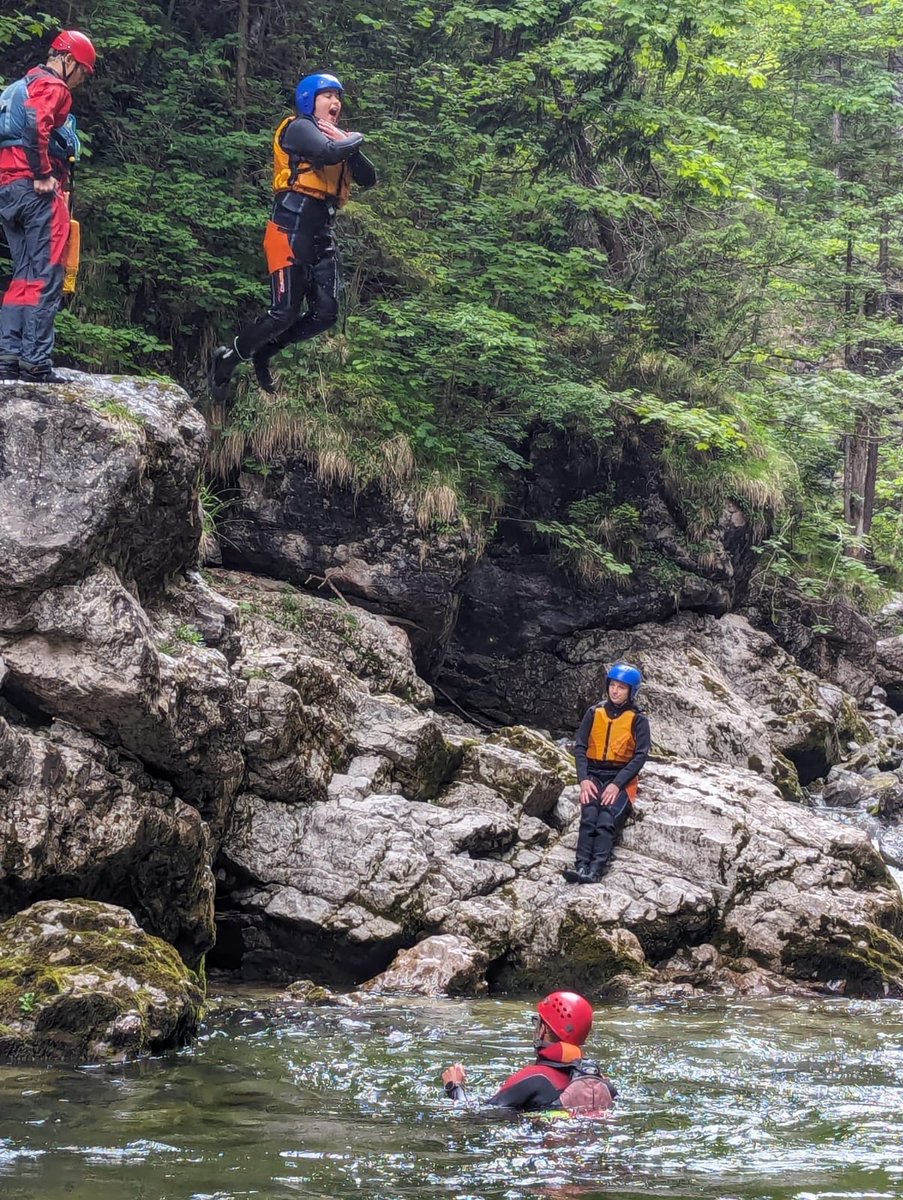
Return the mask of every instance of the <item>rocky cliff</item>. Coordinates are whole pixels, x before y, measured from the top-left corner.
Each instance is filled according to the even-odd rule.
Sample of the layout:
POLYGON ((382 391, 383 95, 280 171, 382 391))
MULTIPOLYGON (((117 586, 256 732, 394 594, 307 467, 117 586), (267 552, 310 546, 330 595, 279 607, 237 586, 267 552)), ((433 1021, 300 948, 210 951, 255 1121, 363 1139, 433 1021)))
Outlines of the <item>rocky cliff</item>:
MULTIPOLYGON (((509 676, 499 666, 508 648, 500 633, 484 665, 508 708, 538 724, 568 726, 598 691, 606 660, 626 652, 655 667, 647 694, 659 761, 647 773, 642 804, 607 879, 590 887, 565 886, 559 872, 573 857, 578 811, 572 758, 545 735, 521 726, 486 731, 435 710, 432 691, 415 670, 409 631, 343 599, 341 588, 317 594, 249 572, 196 569, 203 522, 197 493, 207 431, 183 392, 165 384, 72 375, 64 387, 8 386, 0 394, 0 920, 0 1048, 37 1056, 55 1053, 54 1012, 83 1011, 55 1000, 90 993, 91 1029, 65 1044, 75 1057, 157 1048, 189 1037, 197 1019, 196 974, 203 961, 259 978, 445 990, 578 984, 596 997, 666 987, 735 990, 821 985, 867 995, 903 990, 903 902, 867 832, 788 803, 837 764, 848 773, 898 770, 903 751, 896 715, 877 701, 863 714, 848 693, 815 677, 742 616, 707 612, 603 629, 563 628, 554 652, 535 653, 509 676), (120 984, 124 944, 146 975, 131 1006, 120 984), (14 921, 53 931, 20 956, 1 949, 19 937, 14 921), (94 931, 90 962, 72 958, 67 931, 85 943, 78 924, 94 931), (187 974, 171 969, 166 946, 177 949, 187 974)), ((462 568, 467 549, 460 544, 424 572, 423 629, 448 630, 446 574, 462 568)), ((344 590, 367 602, 384 595, 385 547, 375 533, 344 554, 361 586, 344 590)), ((327 564, 294 539, 298 573, 327 564)), ((432 553, 412 535, 407 588, 415 590, 414 558, 432 553)), ((309 544, 335 545, 319 525, 309 544)), ((318 497, 308 487, 298 522, 318 497)))
POLYGON ((584 696, 568 691, 563 708, 559 679, 569 677, 589 639, 686 614, 719 617, 732 612, 745 616, 807 669, 863 701, 877 679, 876 636, 870 624, 841 600, 815 606, 788 580, 762 598, 750 586, 766 524, 748 519, 739 505, 714 493, 703 500, 666 468, 655 431, 643 427, 614 440, 608 457, 594 440, 553 432, 539 425, 519 450, 530 468, 508 482, 508 500, 496 519, 472 525, 459 516, 418 521, 410 498, 386 481, 359 489, 352 480, 336 481, 314 456, 275 452, 265 465, 247 459, 244 469, 225 470, 220 483, 230 500, 221 523, 224 563, 314 588, 324 580, 353 601, 404 625, 410 634, 418 668, 469 711, 498 724, 528 717, 553 730, 568 730, 584 696), (575 519, 587 525, 586 545, 606 549, 627 574, 610 571, 572 549, 553 531, 573 529, 575 519))

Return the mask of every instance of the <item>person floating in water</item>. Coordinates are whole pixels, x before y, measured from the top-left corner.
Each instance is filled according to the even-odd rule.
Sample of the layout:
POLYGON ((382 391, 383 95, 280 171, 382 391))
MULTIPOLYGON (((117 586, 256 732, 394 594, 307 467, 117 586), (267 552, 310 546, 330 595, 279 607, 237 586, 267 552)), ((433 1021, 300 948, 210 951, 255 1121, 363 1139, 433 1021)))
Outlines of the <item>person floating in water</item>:
MULTIPOLYGON (((585 998, 574 992, 555 991, 538 1003, 534 1023, 535 1062, 512 1074, 486 1103, 494 1107, 519 1111, 565 1110, 572 1115, 597 1115, 611 1108, 617 1091, 596 1065, 583 1057, 582 1050, 592 1027, 593 1009, 585 998)), ((447 1097, 457 1100, 466 1100, 466 1069, 457 1062, 443 1072, 442 1079, 447 1097)))
POLYGON ((615 842, 633 811, 638 785, 638 776, 648 757, 652 745, 648 718, 637 708, 636 699, 642 680, 641 670, 625 662, 617 662, 607 671, 607 700, 587 709, 575 738, 575 754, 580 792, 581 815, 575 866, 562 872, 568 882, 586 884, 599 882, 610 865, 615 842))
POLYGON ((215 349, 210 377, 210 393, 217 402, 226 400, 234 372, 243 361, 251 360, 259 387, 271 394, 276 390, 270 368, 271 359, 290 344, 311 338, 335 325, 338 317, 340 274, 333 224, 337 211, 347 202, 352 183, 366 188, 376 184, 376 170, 361 151, 365 136, 357 132, 345 133, 337 127, 342 108, 343 86, 333 74, 313 74, 299 80, 295 96, 296 116, 284 118, 274 134, 274 204, 263 242, 271 284, 270 309, 238 333, 231 345, 215 349))

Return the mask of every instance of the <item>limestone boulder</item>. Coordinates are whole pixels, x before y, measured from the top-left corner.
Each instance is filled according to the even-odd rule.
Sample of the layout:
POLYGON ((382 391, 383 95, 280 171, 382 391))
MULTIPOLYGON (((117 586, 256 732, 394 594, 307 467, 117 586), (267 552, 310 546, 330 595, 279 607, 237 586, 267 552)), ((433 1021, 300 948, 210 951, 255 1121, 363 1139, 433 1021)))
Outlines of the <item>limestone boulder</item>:
POLYGON ((545 766, 533 755, 514 749, 507 745, 489 742, 466 746, 460 768, 456 775, 456 783, 481 786, 499 795, 512 810, 519 814, 535 817, 547 816, 555 807, 564 785, 559 771, 545 766))
POLYGON ((877 643, 876 681, 887 693, 890 704, 899 712, 903 709, 903 635, 898 634, 880 639, 877 643))
POLYGON ((176 646, 188 637, 191 641, 219 651, 231 666, 241 651, 240 627, 242 619, 238 603, 217 591, 210 583, 211 573, 202 574, 199 570, 189 569, 171 578, 160 597, 146 606, 158 640, 165 645, 176 646))
POLYGON ((197 976, 187 969, 172 946, 142 930, 128 911, 115 906, 80 899, 40 901, 0 925, 0 1060, 79 1063, 96 1062, 158 1052, 187 1043, 196 1032, 203 1001, 203 989, 197 976))
POLYGON ((405 795, 412 799, 429 800, 435 798, 443 784, 450 779, 460 761, 460 753, 445 740, 440 723, 430 714, 418 712, 393 696, 363 696, 357 709, 354 726, 349 735, 350 748, 358 755, 378 755, 392 761, 394 779, 401 785, 405 795))
POLYGON ((625 629, 583 627, 516 656, 487 658, 481 688, 490 688, 495 701, 479 704, 494 715, 510 712, 514 704, 526 720, 572 737, 585 709, 603 696, 606 668, 617 659, 637 661, 644 670, 643 702, 651 720, 654 750, 663 755, 700 758, 759 771, 779 784, 787 798, 800 798, 800 787, 823 775, 845 755, 848 740, 863 744, 872 737, 848 694, 804 669, 766 633, 753 628, 747 619, 734 613, 721 616, 685 612, 660 623, 649 622, 625 629))
POLYGON ((650 788, 657 800, 625 835, 624 846, 677 865, 692 882, 707 880, 717 904, 715 944, 738 956, 750 956, 758 965, 804 983, 840 980, 853 991, 882 994, 886 987, 898 992, 903 984, 903 902, 870 839, 860 830, 827 820, 795 806, 778 803, 757 777, 737 771, 725 787, 725 775, 712 766, 661 766, 650 788))
POLYGON ((713 990, 775 990, 771 978, 784 980, 785 989, 839 984, 853 994, 898 993, 903 985, 903 903, 867 835, 781 801, 775 788, 753 773, 693 763, 652 764, 637 817, 627 828, 610 870, 599 885, 565 886, 559 872, 573 861, 576 833, 572 825, 528 866, 516 857, 517 879, 493 893, 452 907, 441 928, 469 937, 493 958, 493 982, 500 987, 542 987, 550 972, 572 986, 605 989, 611 979, 667 983, 659 968, 687 947, 708 940, 723 954, 725 975, 711 978, 713 990))
POLYGON ((361 689, 392 694, 420 708, 433 704, 433 691, 417 674, 407 633, 400 627, 359 607, 351 606, 334 596, 311 594, 280 581, 236 571, 213 570, 206 573, 212 587, 226 602, 234 604, 239 612, 244 653, 249 657, 261 653, 297 654, 326 661, 352 675, 361 689))
POLYGON ((363 984, 360 990, 366 993, 418 995, 429 996, 464 994, 473 995, 486 989, 485 974, 489 956, 466 937, 447 934, 428 937, 409 949, 400 951, 387 970, 363 984))
POLYGON ((756 627, 774 639, 801 667, 840 688, 858 701, 864 701, 875 681, 877 671, 876 634, 873 623, 852 604, 841 597, 812 599, 805 597, 793 579, 785 578, 754 595, 744 612, 756 627))
POLYGON ((250 723, 245 743, 249 787, 259 795, 272 799, 290 801, 325 799, 328 785, 334 773, 347 759, 346 743, 355 708, 355 696, 350 682, 323 661, 296 656, 289 671, 280 671, 272 661, 262 677, 251 672, 245 699, 250 723), (273 674, 282 674, 282 679, 274 678, 273 674))
POLYGON ((6 387, 0 420, 0 493, 0 649, 6 668, 2 689, 13 703, 43 718, 67 721, 130 753, 166 778, 210 819, 216 837, 245 770, 240 750, 245 728, 239 682, 231 676, 225 654, 208 645, 198 624, 184 619, 171 643, 155 625, 150 611, 162 607, 168 590, 180 593, 179 605, 196 611, 197 619, 229 650, 228 617, 192 575, 202 526, 197 486, 207 427, 181 388, 151 381, 85 376, 69 371, 65 385, 6 387))
POLYGON ((392 764, 390 760, 378 755, 361 755, 352 759, 344 772, 335 772, 328 783, 328 799, 338 799, 344 797, 352 799, 361 799, 376 792, 386 792, 390 790, 392 775, 392 764))
POLYGON ((82 897, 127 907, 147 931, 174 944, 189 964, 195 967, 214 941, 213 911, 214 883, 210 863, 212 848, 209 830, 196 809, 180 800, 169 786, 148 774, 136 759, 121 754, 70 725, 55 721, 48 730, 35 731, 0 719, 0 919, 44 898, 82 897))
POLYGON ((514 877, 514 870, 497 856, 517 836, 517 823, 506 815, 472 810, 445 810, 392 795, 371 795, 360 799, 342 798, 302 807, 282 805, 244 794, 237 803, 232 827, 220 858, 221 889, 228 898, 219 908, 220 939, 214 961, 242 970, 245 975, 291 979, 300 975, 358 983, 384 968, 399 949, 440 923, 456 902, 491 892, 514 877))
POLYGON ((246 719, 240 703, 239 689, 222 654, 191 641, 160 649, 146 611, 110 568, 99 567, 74 584, 52 588, 33 600, 28 613, 28 631, 0 635, 0 646, 7 670, 3 688, 27 706, 79 726, 124 749, 171 778, 182 795, 218 816, 236 789, 245 771, 240 748, 246 719))
POLYGON ((49 589, 76 583, 101 562, 113 567, 142 600, 159 592, 166 579, 194 559, 202 528, 195 484, 206 439, 206 425, 181 388, 157 381, 96 376, 67 371, 68 384, 62 386, 6 385, 0 410, 0 495, 0 629, 15 629, 25 623, 31 601, 49 589))

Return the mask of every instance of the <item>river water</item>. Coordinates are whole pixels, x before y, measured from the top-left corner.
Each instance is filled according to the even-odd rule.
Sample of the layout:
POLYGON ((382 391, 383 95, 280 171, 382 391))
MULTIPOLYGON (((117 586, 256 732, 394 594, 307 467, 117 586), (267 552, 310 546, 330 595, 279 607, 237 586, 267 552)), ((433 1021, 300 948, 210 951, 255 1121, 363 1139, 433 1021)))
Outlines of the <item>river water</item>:
POLYGON ((167 1057, 117 1067, 47 1070, 0 1067, 0 1198, 36 1200, 332 1200, 366 1197, 376 1200, 602 1200, 666 1197, 693 1200, 830 1200, 903 1198, 903 1004, 832 1000, 613 1007, 599 1009, 589 1049, 622 1088, 614 1117, 596 1122, 523 1118, 500 1121, 461 1111, 442 1096, 440 1070, 457 1058, 470 1065, 473 1094, 484 1095, 529 1057, 529 1004, 512 1000, 372 1002, 362 1009, 307 1009, 277 1004, 274 995, 236 993, 212 1009, 197 1046, 167 1057))

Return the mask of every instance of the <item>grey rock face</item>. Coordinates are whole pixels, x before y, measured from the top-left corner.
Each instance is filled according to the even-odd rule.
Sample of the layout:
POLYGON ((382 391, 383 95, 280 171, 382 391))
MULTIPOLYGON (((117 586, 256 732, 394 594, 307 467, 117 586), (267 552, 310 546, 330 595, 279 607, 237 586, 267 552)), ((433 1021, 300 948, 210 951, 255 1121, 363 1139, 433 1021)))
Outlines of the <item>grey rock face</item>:
POLYGON ((896 634, 879 640, 877 644, 877 657, 876 682, 887 691, 890 704, 899 712, 903 706, 903 635, 896 634))
MULTIPOLYGON (((558 781, 559 795, 545 821, 523 812, 523 788, 513 802, 490 781, 452 780, 435 805, 391 795, 343 791, 328 802, 295 807, 243 796, 223 855, 222 892, 230 898, 220 915, 221 952, 248 975, 287 979, 303 974, 332 982, 355 983, 385 969, 397 954, 446 934, 468 939, 492 965, 492 986, 543 987, 552 975, 564 985, 603 989, 611 979, 656 980, 658 965, 704 938, 724 954, 729 972, 744 958, 758 970, 809 985, 839 981, 853 993, 903 988, 903 902, 866 836, 782 801, 773 785, 751 772, 694 762, 651 765, 644 777, 638 814, 602 883, 589 886, 566 885, 559 872, 573 862, 577 813, 576 789, 558 781)), ((405 955, 389 975, 393 989, 418 972, 405 955)))
POLYGON ((246 719, 238 702, 236 683, 223 656, 202 646, 185 644, 178 657, 159 651, 147 613, 110 568, 98 568, 76 583, 48 590, 32 601, 28 611, 29 631, 0 636, 0 644, 8 673, 5 685, 34 708, 78 725, 135 754, 172 778, 183 795, 201 805, 212 804, 234 792, 244 772, 239 742, 246 719))
POLYGON ((200 621, 228 652, 233 635, 228 612, 192 574, 201 525, 196 485, 207 434, 204 423, 181 388, 145 381, 71 375, 67 385, 5 387, 0 412, 0 718, 0 825, 6 817, 0 887, 4 914, 43 896, 80 896, 123 903, 153 932, 168 938, 194 964, 212 943, 212 853, 245 770, 242 745, 247 717, 240 700, 242 687, 223 653, 205 645, 200 621), (153 621, 170 591, 178 592, 185 637, 169 640, 153 621))
POLYGON ((203 996, 198 978, 186 968, 171 945, 142 931, 130 913, 115 906, 82 900, 47 900, 32 906, 0 925, 0 1060, 68 1062, 96 1062, 163 1050, 189 1042, 196 1032, 203 996))
POLYGON ((0 495, 0 627, 16 627, 32 599, 51 588, 78 582, 99 562, 109 563, 143 597, 158 592, 166 578, 192 559, 201 532, 195 492, 198 464, 206 439, 205 424, 181 388, 150 381, 113 379, 72 373, 72 387, 4 386, 0 418, 0 495))
POLYGON ((824 684, 799 666, 765 634, 753 629, 744 618, 730 614, 721 618, 684 614, 662 624, 646 624, 624 631, 593 630, 561 640, 553 653, 535 653, 525 659, 491 661, 492 686, 514 706, 541 724, 573 730, 585 709, 604 695, 604 677, 609 663, 622 658, 638 662, 647 678, 641 695, 652 725, 655 751, 680 757, 699 757, 759 771, 780 784, 788 795, 798 795, 798 785, 824 773, 843 756, 842 743, 858 730, 867 737, 850 700, 837 689, 824 684))
MULTIPOLYGON (((118 902, 195 964, 211 942, 211 857, 216 853, 220 940, 214 958, 251 976, 357 983, 389 970, 373 987, 445 991, 495 986, 617 986, 613 981, 695 987, 687 972, 741 987, 728 973, 772 975, 869 994, 903 986, 902 901, 865 835, 782 803, 771 779, 789 795, 849 754, 846 767, 871 774, 887 815, 899 804, 891 755, 903 746, 896 718, 874 697, 865 726, 840 688, 819 682, 740 617, 686 616, 624 632, 589 630, 573 606, 562 619, 547 596, 536 640, 525 609, 505 653, 467 660, 475 693, 553 728, 572 725, 600 693, 605 666, 615 657, 637 657, 649 677, 646 694, 658 750, 711 760, 651 765, 644 774, 639 812, 602 883, 583 888, 563 883, 560 870, 573 862, 579 813, 572 760, 548 738, 522 726, 485 732, 428 710, 433 695, 415 672, 408 633, 366 612, 227 571, 202 578, 194 571, 199 524, 195 490, 203 430, 179 391, 104 380, 66 390, 12 389, 1 413, 0 484, 13 481, 0 519, 0 796, 0 915, 58 895, 118 902), (682 961, 686 946, 709 945, 719 962, 682 961)), ((466 538, 421 538, 410 515, 379 499, 364 537, 351 507, 327 504, 306 469, 246 485, 244 517, 258 505, 244 555, 275 554, 289 576, 321 573, 334 588, 421 624, 421 650, 428 660, 446 644, 471 549, 466 538)), ((78 1046, 139 1048, 178 1039, 181 1033, 145 1033, 142 1012, 102 1002, 78 1046)), ((719 611, 734 592, 737 562, 728 521, 721 553, 695 601, 719 611)), ((20 1049, 33 1034, 16 1028, 20 1049)))
POLYGON ((91 897, 129 907, 148 931, 174 944, 190 964, 196 964, 213 943, 213 878, 209 863, 212 852, 208 830, 197 811, 174 796, 171 789, 149 777, 137 760, 121 756, 91 736, 57 721, 44 733, 13 726, 0 717, 0 842, 4 848, 0 867, 0 918, 5 918, 37 900, 62 894, 91 897))
POLYGON ((364 690, 393 694, 421 708, 433 704, 433 692, 417 673, 413 662, 410 640, 405 631, 362 609, 331 599, 303 592, 275 580, 233 571, 208 571, 213 586, 237 606, 240 614, 244 654, 291 653, 326 660, 350 674, 364 690))
POLYGON ((251 570, 302 585, 325 578, 342 595, 407 621, 422 666, 438 663, 453 630, 459 605, 461 584, 475 557, 476 542, 462 525, 451 536, 420 533, 415 508, 409 500, 396 501, 375 485, 358 494, 351 486, 324 487, 308 464, 295 458, 267 477, 241 471, 233 481, 241 501, 230 510, 223 524, 222 555, 225 566, 251 570))
POLYGON ((769 635, 804 668, 839 687, 860 702, 867 697, 876 677, 876 634, 872 623, 851 604, 840 598, 815 602, 804 596, 792 579, 783 579, 777 588, 768 588, 766 595, 750 605, 747 614, 756 627, 769 635))

